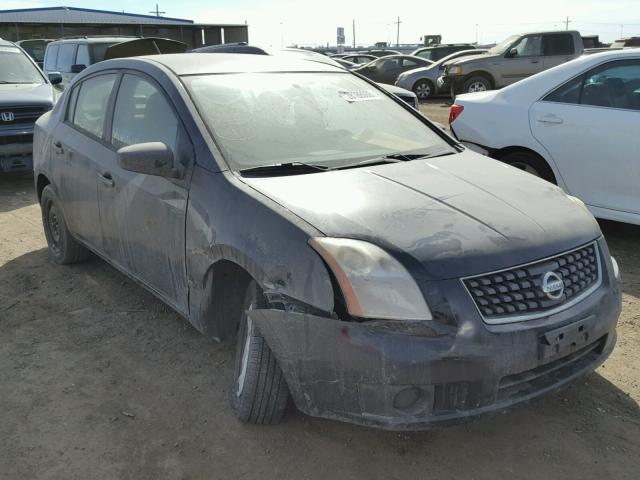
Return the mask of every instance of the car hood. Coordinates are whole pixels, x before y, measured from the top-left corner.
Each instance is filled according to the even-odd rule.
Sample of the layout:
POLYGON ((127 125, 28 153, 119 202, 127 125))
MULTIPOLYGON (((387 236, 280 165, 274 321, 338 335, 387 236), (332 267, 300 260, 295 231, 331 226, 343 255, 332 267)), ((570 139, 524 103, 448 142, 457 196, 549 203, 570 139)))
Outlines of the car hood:
POLYGON ((39 106, 44 105, 53 105, 55 100, 54 95, 54 90, 50 84, 0 84, 0 106, 24 106, 35 105, 39 106))
POLYGON ((503 55, 497 55, 486 53, 476 55, 466 56, 446 62, 447 67, 454 65, 461 65, 476 62, 485 62, 492 59, 503 58, 503 55))
POLYGON ((246 183, 272 199, 328 236, 362 239, 375 243, 393 254, 417 276, 426 279, 457 278, 514 266, 562 252, 584 244, 600 236, 599 226, 585 207, 566 195, 558 187, 511 167, 467 150, 460 154, 425 160, 311 174, 262 178, 242 178, 246 183))

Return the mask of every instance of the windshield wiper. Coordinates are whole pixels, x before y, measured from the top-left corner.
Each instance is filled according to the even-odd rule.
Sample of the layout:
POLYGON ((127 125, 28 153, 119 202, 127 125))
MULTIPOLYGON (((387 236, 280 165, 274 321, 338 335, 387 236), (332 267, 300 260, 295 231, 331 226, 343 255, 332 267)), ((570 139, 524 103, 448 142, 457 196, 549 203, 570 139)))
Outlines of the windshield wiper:
POLYGON ((337 169, 342 169, 355 168, 365 166, 370 166, 382 164, 403 162, 421 159, 431 158, 457 153, 446 150, 448 151, 444 151, 433 153, 409 153, 405 154, 401 153, 395 153, 369 159, 364 160, 356 163, 344 165, 336 168, 337 169))
POLYGON ((304 163, 302 162, 291 162, 287 163, 284 163, 258 166, 241 169, 240 173, 247 176, 276 175, 282 174, 287 175, 313 173, 326 171, 330 169, 329 167, 321 165, 304 163))

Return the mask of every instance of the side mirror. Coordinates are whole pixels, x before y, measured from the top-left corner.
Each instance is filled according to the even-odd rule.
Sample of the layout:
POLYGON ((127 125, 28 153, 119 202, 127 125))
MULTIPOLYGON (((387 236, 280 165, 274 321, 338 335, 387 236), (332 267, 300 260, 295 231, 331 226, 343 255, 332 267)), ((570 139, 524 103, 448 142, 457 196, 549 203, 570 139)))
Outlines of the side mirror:
POLYGON ((121 168, 125 170, 143 174, 172 178, 179 178, 179 171, 174 166, 173 152, 167 145, 161 142, 146 142, 132 145, 120 148, 117 152, 118 156, 118 163, 121 168))
POLYGON ((61 83, 63 79, 61 73, 59 72, 52 72, 48 73, 48 78, 50 82, 52 85, 56 85, 61 83))
POLYGON ((82 72, 85 68, 86 70, 86 65, 82 64, 75 64, 71 66, 71 73, 75 73, 76 74, 82 72))
POLYGON ((517 56, 518 55, 518 51, 517 48, 511 48, 507 53, 506 57, 508 58, 512 58, 517 56))

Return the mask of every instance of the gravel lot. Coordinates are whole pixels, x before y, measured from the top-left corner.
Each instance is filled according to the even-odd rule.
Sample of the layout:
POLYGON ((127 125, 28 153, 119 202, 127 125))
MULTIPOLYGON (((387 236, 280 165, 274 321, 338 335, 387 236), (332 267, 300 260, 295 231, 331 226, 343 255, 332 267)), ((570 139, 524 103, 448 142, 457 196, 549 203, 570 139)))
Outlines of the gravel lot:
MULTIPOLYGON (((436 478, 477 479, 638 479, 640 464, 640 227, 605 222, 601 226, 622 269, 624 282, 624 304, 619 326, 619 342, 611 358, 596 372, 566 390, 506 414, 483 419, 475 423, 432 431, 400 434, 309 418, 290 408, 283 424, 275 427, 246 426, 235 421, 227 401, 232 365, 233 345, 217 344, 202 337, 182 318, 99 259, 68 268, 48 263, 39 211, 29 176, 0 177, 0 479, 198 479, 202 478, 285 479, 379 479, 436 478)), ((434 101, 422 107, 429 116, 446 124, 447 107, 434 101)))

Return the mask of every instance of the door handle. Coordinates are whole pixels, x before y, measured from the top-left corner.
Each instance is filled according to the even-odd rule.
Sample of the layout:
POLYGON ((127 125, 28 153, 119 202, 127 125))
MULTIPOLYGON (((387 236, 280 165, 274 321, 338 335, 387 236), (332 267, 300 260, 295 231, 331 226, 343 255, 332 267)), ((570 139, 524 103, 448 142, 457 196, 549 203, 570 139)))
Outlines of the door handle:
POLYGON ((114 187, 115 186, 115 182, 113 178, 110 173, 106 172, 104 173, 98 173, 98 177, 101 182, 106 186, 110 187, 114 187))
POLYGON ((56 154, 63 154, 64 152, 64 150, 62 144, 59 140, 55 140, 53 143, 54 150, 56 154))
POLYGON ((535 64, 539 63, 539 60, 531 60, 532 65, 533 64, 535 64))
POLYGON ((547 115, 542 117, 538 117, 537 120, 539 123, 554 124, 561 124, 563 123, 563 119, 557 116, 553 115, 547 115))

